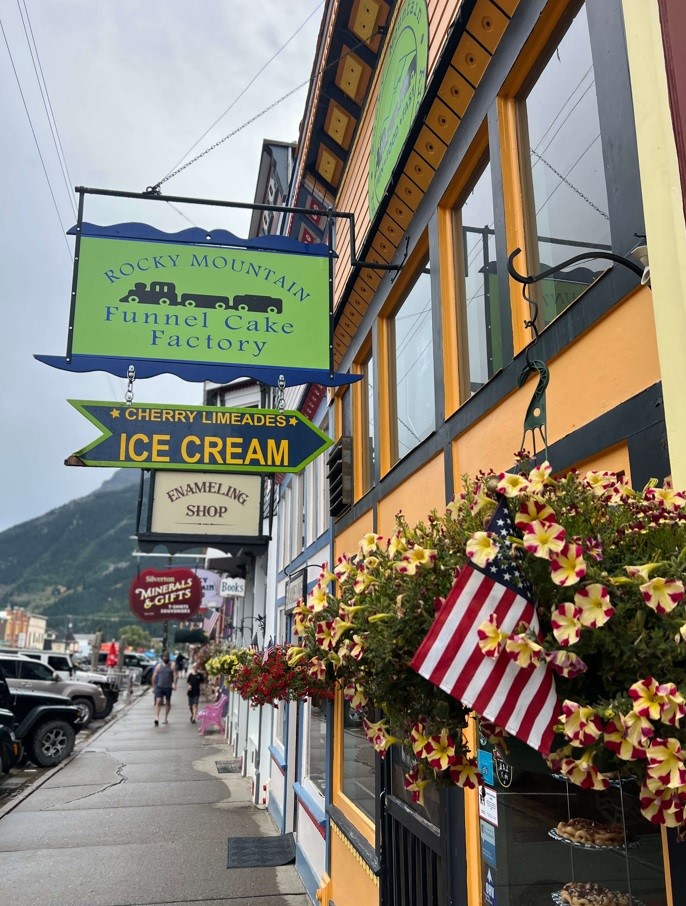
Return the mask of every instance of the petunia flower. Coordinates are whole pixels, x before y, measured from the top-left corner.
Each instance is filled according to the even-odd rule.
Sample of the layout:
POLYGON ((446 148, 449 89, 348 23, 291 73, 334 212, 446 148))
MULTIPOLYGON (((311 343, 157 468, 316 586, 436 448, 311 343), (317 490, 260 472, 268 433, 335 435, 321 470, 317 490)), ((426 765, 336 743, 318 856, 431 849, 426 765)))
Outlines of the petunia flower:
POLYGON ((594 629, 602 626, 614 615, 615 609, 610 602, 609 592, 606 587, 598 583, 593 583, 579 590, 574 596, 574 604, 580 611, 579 620, 582 626, 594 629))
POLYGON ((597 496, 603 496, 604 493, 615 485, 617 481, 616 473, 605 471, 588 471, 584 477, 583 481, 593 492, 597 496))
POLYGON ((658 690, 658 682, 652 677, 646 677, 646 678, 633 684, 628 691, 630 696, 633 700, 633 710, 641 717, 657 720, 660 718, 661 706, 658 690))
POLYGON ((559 586, 567 586, 575 584, 586 575, 586 564, 582 555, 582 549, 578 544, 568 543, 557 553, 551 554, 550 558, 551 576, 553 583, 559 586))
POLYGON ((519 474, 501 472, 498 477, 498 483, 496 487, 497 492, 509 498, 515 497, 529 490, 529 482, 524 476, 519 474))
POLYGON ((521 529, 526 525, 535 521, 555 523, 557 518, 553 509, 548 505, 542 501, 534 498, 528 498, 522 502, 514 519, 515 525, 521 529))
POLYGON ((395 565, 399 572, 409 575, 415 575, 419 566, 430 568, 437 559, 437 551, 432 549, 426 549, 418 545, 414 545, 403 554, 402 561, 395 565))
POLYGON ((505 649, 511 659, 515 661, 518 666, 522 668, 527 668, 533 665, 535 668, 542 660, 545 653, 544 648, 533 638, 525 632, 510 635, 505 642, 505 649))
POLYGON ((414 723, 411 729, 410 736, 411 745, 414 753, 417 757, 422 757, 429 742, 431 737, 427 732, 425 724, 420 721, 414 723))
POLYGON ((625 565, 624 569, 629 577, 637 579, 640 578, 647 582, 650 578, 650 574, 664 564, 661 562, 654 562, 637 566, 631 565, 625 565))
POLYGON ((420 805, 424 805, 424 791, 427 785, 431 784, 431 778, 422 777, 419 767, 415 765, 408 773, 404 775, 403 784, 406 791, 410 793, 412 801, 420 805))
POLYGON ((529 487, 530 492, 535 494, 543 491, 545 487, 554 483, 551 478, 552 471, 552 467, 549 462, 545 461, 539 466, 533 468, 528 475, 529 487))
POLYGON ((585 672, 588 668, 584 661, 575 653, 565 650, 546 651, 545 659, 552 670, 559 675, 568 678, 573 678, 585 672))
POLYGON ((372 532, 366 533, 360 541, 359 547, 364 556, 368 556, 378 550, 380 544, 383 540, 383 537, 372 532))
POLYGON ((656 502, 665 510, 669 512, 675 512, 686 506, 686 497, 683 492, 676 491, 669 487, 661 488, 648 488, 645 493, 646 499, 656 502))
POLYGON ((684 584, 678 580, 666 579, 659 577, 655 578, 640 586, 640 590, 647 605, 660 614, 665 614, 671 612, 684 596, 684 584))
POLYGON ((454 740, 447 729, 444 727, 438 735, 432 735, 427 741, 424 747, 423 757, 431 767, 437 770, 444 770, 452 764, 454 764, 457 757, 454 740))
POLYGON ((325 651, 333 651, 337 638, 335 634, 334 624, 334 620, 326 620, 315 623, 315 640, 318 647, 325 651))
POLYGON ((387 550, 389 557, 394 558, 397 554, 406 552, 408 548, 407 540, 400 532, 396 532, 389 540, 387 550))
POLYGON ((535 520, 523 526, 523 545, 528 552, 544 559, 549 559, 552 554, 560 552, 565 545, 566 533, 563 527, 555 523, 549 523, 535 520))
POLYGON ((310 660, 307 665, 307 674, 319 680, 324 680, 326 677, 326 664, 322 659, 315 657, 310 660))
POLYGON ((287 656, 287 663, 291 668, 306 656, 307 651, 304 647, 292 646, 288 649, 287 656))
POLYGON ((466 543, 465 550, 467 557, 477 566, 484 568, 495 559, 499 551, 499 546, 495 538, 494 533, 486 531, 477 531, 471 535, 470 539, 466 543))
POLYGON ((507 634, 499 629, 496 614, 492 613, 489 617, 489 620, 481 624, 477 629, 478 643, 484 655, 495 659, 498 657, 507 638, 507 634))
POLYGON ((366 605, 361 605, 359 604, 355 605, 343 602, 339 603, 339 614, 340 618, 350 622, 356 613, 360 612, 366 609, 366 605))
POLYGON ((352 562, 346 555, 339 556, 335 567, 334 568, 334 573, 339 580, 347 578, 350 574, 355 572, 355 568, 352 562))
POLYGON ((665 789, 659 786, 654 789, 647 783, 643 783, 639 795, 639 801, 641 812, 646 819, 654 824, 675 827, 682 825, 686 820, 686 816, 684 812, 684 803, 680 795, 671 789, 665 789))
POLYGON ((572 603, 564 603, 554 610, 551 615, 551 624, 554 636, 560 645, 564 647, 575 644, 579 641, 581 632, 581 621, 580 623, 581 610, 572 603))
POLYGON ((586 538, 585 543, 586 554, 597 562, 601 562, 603 558, 603 548, 600 538, 590 536, 586 538))
POLYGON ((633 710, 621 716, 624 727, 624 736, 637 748, 644 748, 648 740, 654 736, 655 731, 653 725, 648 717, 640 715, 633 710))
POLYGON ((375 723, 371 722, 365 718, 362 722, 363 729, 368 740, 379 754, 384 757, 388 748, 394 744, 401 741, 388 733, 389 727, 387 720, 381 720, 375 723))
POLYGON ((308 597, 308 605, 310 610, 314 613, 319 612, 327 607, 328 603, 328 598, 326 589, 322 584, 318 582, 311 591, 308 597))
POLYGON ((664 724, 677 727, 679 726, 679 722, 686 714, 686 702, 681 694, 675 684, 671 682, 658 685, 657 689, 657 693, 660 704, 660 718, 664 724))
POLYGON ((647 758, 646 748, 635 745, 629 735, 630 727, 625 721, 623 715, 619 714, 605 724, 603 731, 605 747, 616 754, 623 760, 632 761, 647 758))
MULTIPOLYGON (((469 508, 470 512, 475 515, 483 509, 495 507, 497 501, 486 492, 482 483, 478 483, 475 492, 474 500, 470 503, 469 508)), ((458 514, 451 514, 455 519, 458 514)))
POLYGON ((559 771, 572 782, 585 789, 602 790, 609 789, 611 782, 611 778, 600 772, 593 763, 593 750, 587 750, 578 758, 565 758, 560 761, 559 771))
POLYGON ((360 564, 353 583, 353 590, 356 595, 359 595, 365 592, 367 588, 373 584, 373 577, 368 573, 364 567, 364 564, 360 564))
POLYGON ((598 740, 603 731, 603 722, 594 709, 588 706, 583 706, 569 700, 564 700, 560 719, 565 737, 576 747, 588 747, 598 740))
POLYGON ((684 761, 684 752, 679 741, 674 738, 656 738, 649 745, 647 749, 647 756, 648 762, 647 773, 648 777, 659 781, 663 786, 678 787, 686 784, 686 765, 684 761))
POLYGON ((451 781, 455 784, 465 789, 474 789, 483 784, 483 779, 478 770, 475 760, 464 757, 459 757, 456 761, 449 769, 449 776, 451 781))
POLYGON ((343 690, 345 700, 349 703, 351 708, 356 711, 362 710, 368 704, 368 697, 361 686, 352 681, 347 683, 343 690))

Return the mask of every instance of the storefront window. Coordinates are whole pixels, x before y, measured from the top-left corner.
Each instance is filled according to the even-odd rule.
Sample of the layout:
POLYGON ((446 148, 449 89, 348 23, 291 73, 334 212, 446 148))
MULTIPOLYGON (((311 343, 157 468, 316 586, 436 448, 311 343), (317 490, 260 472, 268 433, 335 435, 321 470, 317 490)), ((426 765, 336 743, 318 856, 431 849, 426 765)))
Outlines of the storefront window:
POLYGON ((374 432, 375 428, 374 389, 374 360, 371 352, 363 366, 363 372, 361 404, 362 408, 361 421, 364 431, 362 442, 362 484, 364 494, 374 485, 375 464, 374 432))
POLYGON ((432 307, 429 263, 428 259, 403 301, 392 317, 390 324, 392 374, 391 385, 395 407, 393 423, 392 454, 393 461, 400 460, 435 429, 435 406, 434 383, 432 307))
POLYGON ((307 747, 307 757, 305 767, 305 774, 323 796, 325 792, 326 758, 326 726, 325 699, 311 699, 308 709, 307 747))
POLYGON ((365 736, 361 725, 362 717, 350 708, 347 702, 344 702, 344 725, 342 766, 343 770, 342 787, 343 794, 371 819, 375 819, 375 753, 365 736))
POLYGON ((484 385, 502 365, 502 328, 500 314, 496 266, 493 200, 490 163, 486 163, 477 173, 471 189, 455 212, 457 242, 458 272, 461 276, 462 295, 459 301, 461 308, 458 319, 462 354, 468 356, 468 378, 463 382, 469 385, 461 388, 461 399, 466 399, 484 385))
MULTIPOLYGON (((594 71, 586 10, 583 5, 534 85, 521 102, 523 182, 528 199, 527 253, 531 272, 539 272, 587 249, 610 250, 610 223, 594 71)), ((588 287, 608 265, 600 261, 590 261, 557 274, 538 285, 542 324, 547 324, 588 287)))
POLYGON ((547 770, 542 759, 530 749, 519 761, 518 750, 514 748, 507 757, 484 749, 479 752, 479 762, 485 781, 480 797, 480 836, 482 867, 482 903, 498 902, 498 906, 547 906, 572 902, 597 902, 589 896, 594 892, 600 904, 667 906, 660 829, 646 821, 640 812, 638 797, 639 787, 631 781, 615 782, 605 791, 586 790, 547 770))

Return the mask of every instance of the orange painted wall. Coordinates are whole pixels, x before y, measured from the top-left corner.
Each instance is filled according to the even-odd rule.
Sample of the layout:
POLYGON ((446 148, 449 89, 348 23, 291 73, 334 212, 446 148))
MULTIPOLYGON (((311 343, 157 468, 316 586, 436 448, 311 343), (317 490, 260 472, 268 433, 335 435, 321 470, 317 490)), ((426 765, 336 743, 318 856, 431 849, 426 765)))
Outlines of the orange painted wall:
MULTIPOLYGON (((639 288, 550 363, 550 382, 547 393, 548 442, 555 442, 659 381, 660 377, 651 295, 647 288, 639 288)), ((524 387, 512 394, 453 442, 454 470, 456 479, 463 474, 474 475, 481 468, 503 469, 511 467, 514 452, 520 447, 524 416, 535 386, 535 379, 530 379, 524 387)), ((530 434, 526 448, 531 449, 530 434)))
POLYGON ((377 906, 380 897, 379 884, 371 871, 334 823, 331 822, 331 897, 337 906, 377 906))
POLYGON ((336 558, 342 554, 347 553, 349 554, 358 552, 358 546, 361 538, 367 533, 372 531, 373 524, 371 509, 363 516, 346 529, 335 537, 335 554, 336 558))
POLYGON ((390 536, 395 528, 395 515, 401 510, 410 525, 426 518, 433 508, 443 513, 446 502, 445 497, 444 456, 440 454, 416 472, 401 486, 380 501, 378 509, 378 533, 386 537, 390 536))

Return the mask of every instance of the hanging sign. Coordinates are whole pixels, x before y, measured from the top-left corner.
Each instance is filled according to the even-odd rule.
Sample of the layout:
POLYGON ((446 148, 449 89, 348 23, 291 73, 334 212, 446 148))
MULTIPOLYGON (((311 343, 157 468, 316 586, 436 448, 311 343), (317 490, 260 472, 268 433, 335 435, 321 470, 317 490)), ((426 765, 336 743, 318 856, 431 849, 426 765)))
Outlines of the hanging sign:
POLYGON ((245 597, 245 592, 246 580, 239 577, 233 578, 225 577, 221 579, 220 586, 220 597, 245 597))
POLYGON ((128 406, 114 403, 68 400, 73 406, 102 431, 100 437, 65 461, 67 465, 215 472, 283 473, 298 472, 332 444, 331 439, 296 410, 238 409, 141 403, 128 406))
POLYGON ((185 622, 199 611, 203 593, 201 580, 191 570, 179 568, 170 568, 165 570, 146 569, 133 579, 129 591, 129 605, 133 614, 142 621, 153 623, 171 619, 185 622))
MULTIPOLYGON (((177 241, 176 237, 147 227, 148 235, 160 239, 119 238, 103 232, 93 236, 88 224, 83 224, 77 265, 70 352, 76 355, 123 356, 133 359, 180 360, 201 363, 229 363, 329 369, 330 361, 329 263, 326 245, 311 246, 288 240, 289 253, 251 247, 219 244, 224 236, 227 243, 246 243, 228 233, 198 233, 212 244, 177 241)), ((127 236, 126 225, 120 225, 121 236, 127 236)))
POLYGON ((376 214, 414 120, 426 87, 428 51, 428 17, 426 0, 404 0, 395 21, 384 60, 379 92, 376 103, 369 161, 368 192, 369 209, 372 217, 376 214))
POLYGON ((154 535, 169 534, 183 536, 209 536, 258 537, 260 533, 262 489, 262 477, 255 475, 239 474, 218 476, 214 474, 195 473, 190 477, 187 472, 157 471, 154 476, 150 530, 154 535))

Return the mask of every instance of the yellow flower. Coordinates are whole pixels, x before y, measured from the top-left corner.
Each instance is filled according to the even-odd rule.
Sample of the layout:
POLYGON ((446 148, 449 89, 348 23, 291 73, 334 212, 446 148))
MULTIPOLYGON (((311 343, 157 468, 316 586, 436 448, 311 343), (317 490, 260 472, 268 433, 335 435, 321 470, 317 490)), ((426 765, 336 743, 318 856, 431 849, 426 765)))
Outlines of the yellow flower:
POLYGON ((533 498, 523 500, 514 521, 521 530, 525 525, 535 521, 555 523, 557 516, 551 507, 542 501, 533 498))
POLYGON ((629 688, 629 694, 633 701, 633 710, 641 717, 646 717, 652 720, 658 720, 660 716, 661 705, 658 690, 658 684, 653 677, 649 677, 635 683, 629 688))
POLYGON ((549 523, 535 520, 523 526, 523 544, 526 550, 538 557, 545 559, 550 559, 551 554, 560 552, 565 545, 566 533, 563 527, 555 523, 549 523))
POLYGON ((497 615, 493 612, 487 621, 481 624, 477 629, 478 641, 479 646, 485 656, 493 658, 498 658, 503 645, 507 638, 507 634, 498 628, 497 615))
POLYGON ((305 657, 307 652, 305 648, 295 646, 291 646, 288 650, 287 657, 287 662, 290 667, 292 667, 305 657))
POLYGON ((326 588, 322 584, 317 583, 309 594, 308 599, 310 609, 314 614, 326 608, 328 604, 328 600, 326 588))
POLYGON ((476 789, 482 782, 482 777, 478 770, 475 760, 463 757, 459 757, 455 764, 451 765, 449 771, 449 775, 452 782, 461 787, 467 789, 476 789))
POLYGON ((379 549, 379 545, 383 538, 382 536, 374 533, 366 533, 360 541, 360 549, 365 557, 368 556, 379 549))
POLYGON ((659 781, 665 786, 674 788, 686 784, 686 766, 684 762, 684 753, 678 740, 672 737, 665 739, 656 739, 649 745, 647 750, 648 764, 647 773, 649 777, 659 781))
POLYGON ((528 477, 530 489, 532 493, 539 493, 543 491, 545 487, 554 483, 550 477, 552 473, 552 467, 549 462, 545 461, 541 465, 536 467, 531 470, 528 477))
POLYGON ((355 568, 349 558, 343 555, 338 558, 336 566, 334 568, 334 573, 339 580, 343 580, 351 574, 355 572, 355 568))
POLYGON ((583 480, 591 489, 596 496, 602 496, 606 491, 614 486, 617 482, 617 478, 616 473, 606 471, 588 471, 583 480))
POLYGON ((675 512, 686 505, 686 498, 683 492, 676 491, 669 487, 661 488, 649 488, 645 494, 645 498, 658 502, 667 512, 675 512))
POLYGON ((498 478, 497 491, 507 497, 515 497, 529 490, 529 482, 523 475, 512 473, 506 473, 504 472, 499 474, 498 478))
POLYGON ((580 611, 579 620, 582 626, 594 629, 604 625, 614 614, 615 609, 610 602, 609 593, 606 587, 598 583, 594 583, 587 586, 576 593, 574 599, 574 604, 580 611))
POLYGON ((640 586, 640 590, 647 605, 660 614, 665 614, 671 612, 684 596, 684 584, 678 580, 666 579, 659 577, 655 578, 640 586))
POLYGON ((430 735, 427 734, 425 725, 421 722, 416 722, 412 727, 410 733, 410 741, 414 754, 418 757, 422 757, 427 744, 430 739, 430 735))
POLYGON ((568 543, 556 554, 550 555, 551 575, 552 581, 558 586, 567 586, 575 584, 586 575, 586 565, 582 555, 582 550, 579 545, 568 543))
POLYGON ((408 548, 407 541, 404 536, 397 532, 389 539, 388 546, 388 553, 389 557, 394 558, 399 553, 404 553, 408 548))
POLYGON ((655 562, 638 566, 626 565, 624 568, 630 578, 641 578, 646 582, 648 581, 652 572, 664 564, 660 562, 655 562))
POLYGON ((544 654, 544 648, 525 633, 518 633, 510 636, 505 643, 505 649, 520 668, 529 668, 531 665, 536 666, 540 663, 544 654))
POLYGON ((581 613, 580 609, 573 604, 569 603, 564 603, 555 610, 551 615, 551 625, 556 639, 560 645, 564 647, 575 644, 579 641, 581 625, 580 619, 581 613))
POLYGON ((436 770, 444 770, 455 761, 456 757, 455 745, 452 737, 447 729, 443 728, 439 735, 433 735, 428 739, 424 748, 423 756, 429 765, 436 770))
POLYGON ((483 568, 493 561, 498 553, 499 547, 492 532, 482 531, 476 531, 467 542, 465 548, 466 554, 472 561, 476 565, 483 568))

